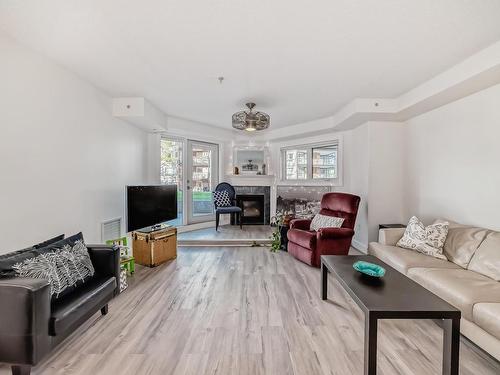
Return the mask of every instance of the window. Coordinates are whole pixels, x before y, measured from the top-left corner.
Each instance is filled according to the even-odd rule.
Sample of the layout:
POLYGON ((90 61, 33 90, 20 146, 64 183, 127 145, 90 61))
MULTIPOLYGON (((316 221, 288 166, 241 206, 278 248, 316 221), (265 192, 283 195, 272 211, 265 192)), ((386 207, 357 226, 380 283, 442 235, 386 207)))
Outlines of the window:
POLYGON ((312 173, 313 179, 332 179, 337 177, 337 146, 312 147, 312 173))
POLYGON ((308 156, 307 150, 285 150, 286 175, 286 179, 291 180, 302 180, 307 179, 308 174, 307 171, 308 156))
MULTIPOLYGON (((193 159, 192 184, 192 188, 194 192, 211 192, 211 179, 210 175, 211 167, 211 151, 200 147, 199 148, 193 147, 192 151, 193 159)), ((211 193, 209 199, 211 202, 211 193)))
POLYGON ((333 180, 338 179, 339 175, 338 168, 338 149, 339 151, 338 141, 325 144, 303 145, 304 146, 286 148, 282 149, 282 162, 283 178, 286 180, 333 180))

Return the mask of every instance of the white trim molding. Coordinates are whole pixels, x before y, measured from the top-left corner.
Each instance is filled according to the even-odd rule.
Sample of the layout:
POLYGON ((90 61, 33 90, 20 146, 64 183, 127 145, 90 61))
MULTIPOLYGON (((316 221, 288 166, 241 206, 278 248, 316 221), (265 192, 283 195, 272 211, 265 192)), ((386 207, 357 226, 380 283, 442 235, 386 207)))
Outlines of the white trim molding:
POLYGON ((275 183, 275 175, 225 175, 225 181, 235 186, 273 186, 275 183))

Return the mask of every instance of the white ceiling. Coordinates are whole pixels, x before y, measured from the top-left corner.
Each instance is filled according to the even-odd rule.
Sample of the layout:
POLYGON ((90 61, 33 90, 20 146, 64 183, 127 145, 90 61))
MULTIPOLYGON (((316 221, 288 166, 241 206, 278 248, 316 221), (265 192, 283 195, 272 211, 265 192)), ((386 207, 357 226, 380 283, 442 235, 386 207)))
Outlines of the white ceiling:
POLYGON ((232 113, 242 109, 246 101, 254 100, 258 108, 270 114, 272 129, 332 115, 342 106, 357 97, 395 97, 500 39, 500 0, 316 0, 312 1, 284 0, 251 1, 231 0, 0 0, 0 27, 23 43, 47 55, 64 66, 84 77, 113 96, 143 96, 170 115, 230 128, 232 113), (217 76, 226 77, 222 85, 218 84, 217 76))

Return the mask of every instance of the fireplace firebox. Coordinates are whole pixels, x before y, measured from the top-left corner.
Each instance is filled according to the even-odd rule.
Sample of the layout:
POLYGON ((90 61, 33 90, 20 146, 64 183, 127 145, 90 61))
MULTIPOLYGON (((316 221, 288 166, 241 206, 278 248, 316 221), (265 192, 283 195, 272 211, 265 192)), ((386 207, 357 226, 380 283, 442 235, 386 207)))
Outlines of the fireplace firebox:
POLYGON ((236 197, 236 202, 238 206, 242 208, 242 224, 265 224, 265 198, 263 194, 238 194, 236 197))

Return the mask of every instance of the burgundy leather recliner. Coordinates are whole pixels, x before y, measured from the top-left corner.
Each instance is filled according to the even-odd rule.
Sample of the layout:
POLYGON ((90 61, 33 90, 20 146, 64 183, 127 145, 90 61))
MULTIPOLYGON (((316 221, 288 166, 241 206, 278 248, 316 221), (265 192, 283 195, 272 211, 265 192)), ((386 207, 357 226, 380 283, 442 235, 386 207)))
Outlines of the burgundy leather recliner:
POLYGON ((347 255, 354 235, 354 227, 360 201, 360 197, 358 196, 345 193, 328 193, 323 195, 321 202, 320 214, 330 216, 345 218, 341 228, 322 228, 317 231, 310 230, 311 219, 296 219, 291 221, 290 228, 287 235, 288 239, 288 252, 296 258, 306 263, 315 267, 320 267, 320 255, 347 255))

